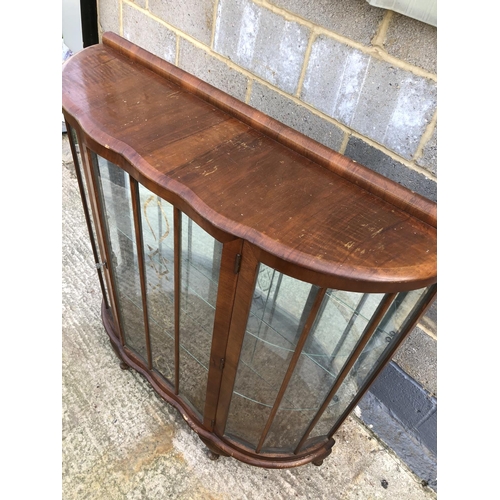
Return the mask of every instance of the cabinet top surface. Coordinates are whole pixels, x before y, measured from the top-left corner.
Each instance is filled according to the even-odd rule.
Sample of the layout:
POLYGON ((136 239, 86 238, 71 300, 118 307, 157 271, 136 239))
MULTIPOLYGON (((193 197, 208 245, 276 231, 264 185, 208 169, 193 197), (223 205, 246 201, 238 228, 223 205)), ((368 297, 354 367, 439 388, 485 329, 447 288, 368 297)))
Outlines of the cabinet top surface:
MULTIPOLYGON (((176 194, 204 218, 219 229, 245 239, 285 261, 322 273, 359 283, 369 283, 383 291, 384 284, 397 283, 407 288, 425 286, 436 281, 436 228, 345 177, 280 142, 263 128, 253 125, 253 121, 276 123, 261 113, 214 89, 213 98, 196 95, 196 84, 210 93, 211 87, 179 69, 162 61, 162 73, 149 68, 141 61, 108 45, 94 45, 73 56, 65 64, 63 70, 63 111, 76 122, 86 136, 127 164, 127 170, 141 182, 176 194), (252 120, 245 120, 228 109, 227 104, 243 107, 252 120), (224 106, 215 102, 222 96, 224 106)), ((138 54, 149 58, 150 54, 129 44, 138 54)), ((304 144, 317 145, 314 141, 304 138, 304 144)), ((394 185, 387 181, 388 192, 394 185)))

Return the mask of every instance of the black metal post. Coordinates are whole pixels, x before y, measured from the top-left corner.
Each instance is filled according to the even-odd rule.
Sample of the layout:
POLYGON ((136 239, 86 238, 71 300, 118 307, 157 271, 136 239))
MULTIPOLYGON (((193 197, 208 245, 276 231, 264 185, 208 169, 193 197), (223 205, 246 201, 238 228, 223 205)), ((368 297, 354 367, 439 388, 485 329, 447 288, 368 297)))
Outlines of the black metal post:
POLYGON ((96 0, 80 0, 80 7, 82 31, 83 48, 99 43, 98 32, 97 9, 97 5, 96 0))

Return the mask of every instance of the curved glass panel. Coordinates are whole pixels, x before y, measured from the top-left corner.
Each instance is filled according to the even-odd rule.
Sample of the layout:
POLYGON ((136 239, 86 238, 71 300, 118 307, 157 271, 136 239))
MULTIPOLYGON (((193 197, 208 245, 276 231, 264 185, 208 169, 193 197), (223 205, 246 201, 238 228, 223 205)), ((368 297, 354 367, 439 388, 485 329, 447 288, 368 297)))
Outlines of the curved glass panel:
POLYGON ((180 302, 180 330, 179 334, 180 346, 179 357, 180 361, 179 384, 179 391, 198 412, 203 415, 207 386, 209 362, 215 315, 222 244, 207 233, 186 215, 182 213, 181 220, 181 244, 180 275, 181 279, 180 302))
POLYGON ((146 282, 146 290, 149 330, 152 358, 152 366, 174 385, 175 381, 175 370, 174 366, 175 352, 174 338, 175 334, 174 283, 174 241, 173 208, 171 204, 163 200, 143 186, 139 184, 140 209, 146 282))
POLYGON ((328 435, 353 400, 362 389, 363 385, 384 359, 385 353, 393 347, 394 343, 399 340, 406 318, 416 309, 420 308, 419 302, 427 288, 413 291, 399 293, 359 356, 356 362, 350 370, 323 414, 311 432, 308 438, 313 438, 319 436, 328 435))
POLYGON ((105 230, 112 262, 108 262, 114 276, 117 299, 117 306, 123 333, 125 345, 133 350, 145 360, 147 360, 147 353, 141 289, 131 197, 130 182, 128 174, 112 163, 93 153, 92 157, 97 179, 97 184, 105 221, 105 230))
MULTIPOLYGON (((144 260, 149 337, 151 345, 152 367, 175 385, 175 322, 176 294, 179 301, 179 395, 202 416, 204 408, 219 276, 222 245, 184 214, 180 214, 179 249, 179 290, 175 290, 174 208, 139 183, 139 197, 138 210, 141 223, 144 260)), ((138 257, 129 176, 117 166, 94 154, 94 162, 101 200, 105 216, 105 232, 112 257, 110 265, 114 276, 120 320, 126 345, 142 357, 144 361, 148 360, 138 257)))
POLYGON ((366 294, 329 290, 326 294, 286 390, 284 399, 280 406, 266 439, 263 451, 284 450, 290 451, 295 446, 310 422, 316 414, 334 383, 342 367, 355 347, 369 320, 382 298, 383 294, 366 294))
POLYGON ((225 433, 229 437, 240 441, 257 452, 272 453, 288 453, 294 451, 305 435, 313 442, 327 438, 329 431, 356 395, 364 383, 383 358, 387 348, 393 345, 401 332, 401 326, 417 304, 424 290, 398 294, 378 325, 373 324, 372 318, 389 303, 390 296, 382 294, 365 294, 328 289, 322 290, 315 286, 289 277, 261 264, 259 268, 252 305, 246 327, 225 433), (327 409, 308 435, 308 429, 337 383, 341 385, 327 409), (346 378, 345 366, 350 366, 355 362, 346 378), (352 357, 355 352, 360 352, 356 361, 352 357))
MULTIPOLYGON (((95 225, 92 212, 90 209, 90 198, 86 180, 83 169, 83 164, 80 151, 80 147, 76 132, 69 124, 67 124, 70 140, 73 144, 76 160, 74 157, 74 162, 75 172, 81 188, 81 201, 88 225, 89 236, 94 253, 94 258, 98 263, 102 263, 104 259, 101 256, 99 248, 96 242, 98 241, 96 234, 95 225)), ((109 303, 107 287, 102 276, 99 279, 106 309, 109 307, 109 303)))
MULTIPOLYGON (((302 330, 318 288, 282 274, 260 263, 250 312, 247 324, 225 432, 230 437, 245 441, 248 446, 256 447, 263 431, 289 365, 302 330)), ((286 400, 282 403, 288 406, 293 405, 292 401, 286 400)))

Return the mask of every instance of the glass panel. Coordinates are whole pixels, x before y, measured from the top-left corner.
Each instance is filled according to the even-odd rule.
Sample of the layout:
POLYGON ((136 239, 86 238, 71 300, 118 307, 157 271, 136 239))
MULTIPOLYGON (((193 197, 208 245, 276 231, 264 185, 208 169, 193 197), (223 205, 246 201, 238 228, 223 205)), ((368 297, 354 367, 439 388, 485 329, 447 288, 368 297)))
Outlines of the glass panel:
POLYGON ((377 368, 379 364, 384 358, 385 354, 394 344, 399 339, 404 321, 417 305, 427 289, 421 289, 409 292, 403 292, 398 295, 377 328, 356 362, 347 375, 336 394, 310 434, 310 438, 328 434, 332 429, 362 387, 365 382, 377 368))
MULTIPOLYGON (((82 204, 88 215, 88 219, 90 223, 90 232, 91 230, 90 238, 94 248, 97 255, 93 257, 96 258, 98 262, 104 262, 100 255, 99 249, 97 245, 97 240, 93 217, 90 207, 89 199, 90 199, 84 174, 82 160, 80 152, 80 148, 75 130, 70 126, 68 125, 69 138, 73 142, 76 154, 76 160, 75 169, 82 182, 83 193, 82 198, 82 204)), ((109 304, 106 285, 103 278, 101 285, 105 303, 107 307, 109 304)))
POLYGON ((151 192, 139 183, 140 207, 146 278, 146 289, 149 329, 153 367, 174 385, 175 381, 174 361, 175 357, 174 328, 175 313, 174 304, 174 238, 173 209, 172 205, 151 192))
MULTIPOLYGON (((318 290, 310 284, 288 277, 262 264, 259 268, 252 304, 247 324, 226 427, 226 434, 243 441, 255 448, 258 443, 292 357, 297 342, 318 290)), ((286 407, 293 407, 293 402, 285 397, 282 404, 286 407)))
POLYGON ((222 244, 213 238, 183 213, 181 219, 182 228, 181 255, 181 282, 180 315, 179 390, 199 413, 203 415, 205 400, 212 337, 214 324, 222 244))
POLYGON ((97 155, 93 154, 93 161, 98 180, 98 187, 104 214, 105 224, 105 231, 111 256, 110 265, 114 276, 117 299, 117 306, 124 337, 125 344, 146 360, 147 355, 139 272, 131 198, 129 176, 117 166, 97 155))
POLYGON ((383 294, 365 294, 328 290, 305 345, 286 391, 284 399, 279 408, 264 444, 264 452, 279 449, 289 451, 295 448, 310 422, 317 412, 334 383, 339 372, 357 343, 367 324, 370 317, 376 309, 382 298, 383 294))

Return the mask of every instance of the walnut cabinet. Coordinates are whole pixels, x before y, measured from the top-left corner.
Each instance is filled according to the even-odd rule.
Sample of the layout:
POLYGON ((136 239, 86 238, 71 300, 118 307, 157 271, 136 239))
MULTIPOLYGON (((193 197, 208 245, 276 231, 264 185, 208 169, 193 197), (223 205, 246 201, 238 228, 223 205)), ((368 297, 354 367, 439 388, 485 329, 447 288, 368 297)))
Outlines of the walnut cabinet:
POLYGON ((165 401, 177 408, 209 449, 213 459, 222 454, 261 467, 290 467, 312 462, 318 465, 331 452, 335 433, 435 297, 436 289, 436 204, 412 192, 312 140, 114 34, 105 33, 102 44, 91 46, 70 58, 63 67, 63 108, 103 299, 101 312, 103 324, 122 367, 138 370, 165 401))

